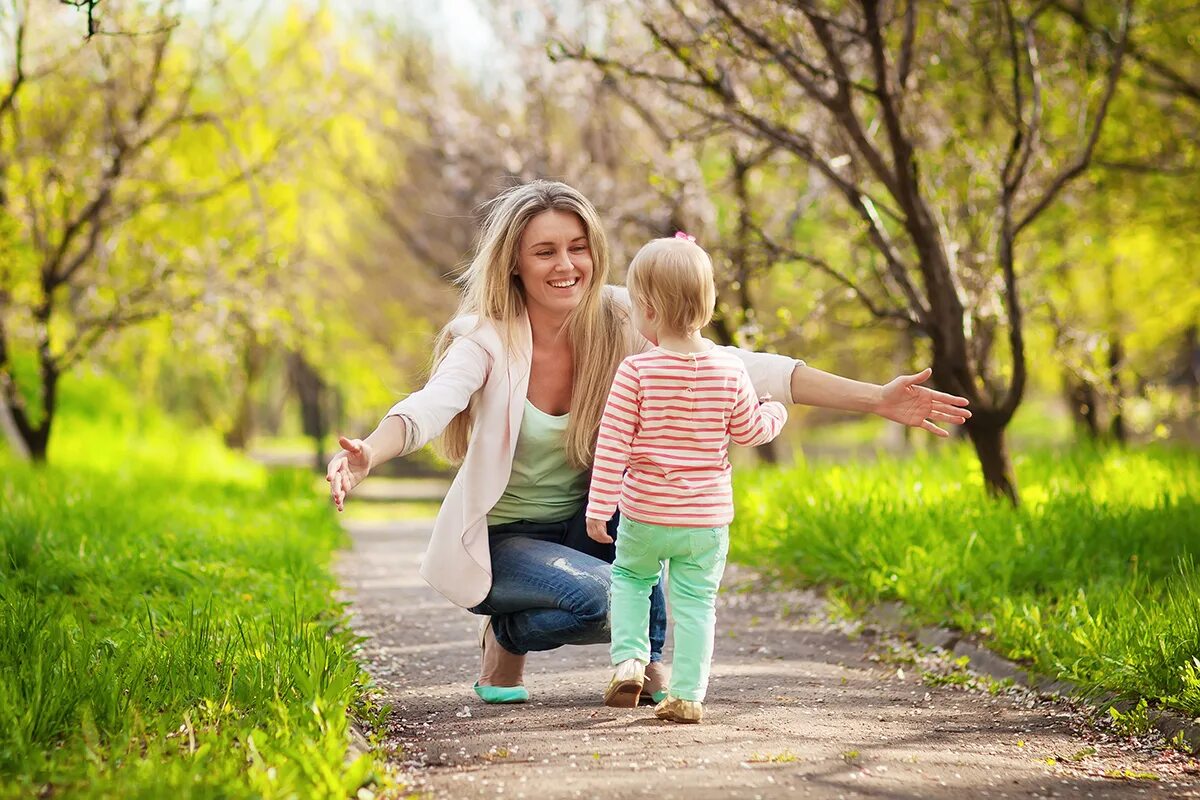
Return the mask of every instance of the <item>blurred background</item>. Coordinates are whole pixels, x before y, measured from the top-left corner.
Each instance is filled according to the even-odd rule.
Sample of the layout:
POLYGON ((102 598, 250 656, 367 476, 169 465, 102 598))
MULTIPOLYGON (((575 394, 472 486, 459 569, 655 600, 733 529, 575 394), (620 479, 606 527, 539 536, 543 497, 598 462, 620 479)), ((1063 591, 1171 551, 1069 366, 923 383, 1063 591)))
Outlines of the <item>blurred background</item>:
MULTIPOLYGON (((708 335, 718 342, 795 355, 824 370, 876 382, 932 364, 935 386, 970 398, 976 415, 966 430, 990 487, 1017 499, 1020 487, 1010 454, 1027 446, 1066 446, 1080 440, 1198 442, 1200 273, 1196 258, 1200 204, 1200 5, 1179 0, 1120 2, 977 0, 853 5, 704 0, 635 4, 589 0, 346 2, 176 2, 0 0, 0 419, 9 451, 51 461, 68 449, 136 444, 168 420, 273 461, 322 464, 339 432, 365 436, 390 405, 425 379, 433 336, 457 305, 452 279, 471 252, 482 203, 512 183, 542 176, 566 181, 590 196, 607 222, 618 283, 634 250, 648 238, 688 230, 715 256, 720 307, 708 335)), ((797 408, 787 437, 757 457, 785 463, 927 448, 931 438, 853 415, 797 408)), ((396 466, 413 474, 445 470, 431 454, 396 466)))
MULTIPOLYGON (((1200 4, 1189 0, 678 0, 413 0, 342 2, 267 0, 0 0, 0 676, 0 797, 384 797, 404 792, 390 749, 348 755, 348 726, 383 731, 389 714, 364 668, 332 565, 359 530, 387 537, 435 514, 450 468, 430 450, 385 465, 391 476, 364 482, 344 517, 334 514, 321 476, 338 433, 365 436, 394 402, 423 384, 435 334, 456 310, 455 276, 471 253, 484 202, 518 181, 554 177, 580 188, 598 207, 614 250, 614 283, 646 239, 688 230, 715 258, 720 303, 708 336, 721 343, 790 354, 824 370, 876 383, 932 365, 935 387, 970 398, 973 418, 949 443, 874 418, 797 406, 776 446, 738 453, 731 557, 789 585, 820 588, 831 613, 851 619, 886 602, 913 625, 950 626, 1034 671, 1129 704, 1100 711, 1098 725, 1143 736, 1162 708, 1200 719, 1200 265, 1200 4)), ((964 655, 949 675, 922 673, 926 685, 1008 686, 967 675, 964 655)), ((1172 729, 1172 747, 1200 750, 1200 728, 1172 729)))

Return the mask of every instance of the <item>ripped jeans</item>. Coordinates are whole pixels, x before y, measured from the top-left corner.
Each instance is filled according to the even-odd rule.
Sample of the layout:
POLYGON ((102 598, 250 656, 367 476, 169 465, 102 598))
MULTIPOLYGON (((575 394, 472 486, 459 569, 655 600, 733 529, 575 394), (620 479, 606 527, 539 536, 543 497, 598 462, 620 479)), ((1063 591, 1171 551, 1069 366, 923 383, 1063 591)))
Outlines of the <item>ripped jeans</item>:
MULTIPOLYGON (((555 523, 516 522, 489 527, 493 585, 484 602, 470 609, 472 613, 492 615, 492 626, 499 645, 514 654, 553 649, 563 645, 605 643, 610 642, 609 615, 611 564, 615 557, 615 546, 594 542, 587 535, 583 505, 571 519, 555 523)), ((651 661, 661 661, 667 628, 666 607, 661 580, 650 591, 649 641, 651 661)), ((618 515, 608 522, 609 535, 617 536, 618 515)))

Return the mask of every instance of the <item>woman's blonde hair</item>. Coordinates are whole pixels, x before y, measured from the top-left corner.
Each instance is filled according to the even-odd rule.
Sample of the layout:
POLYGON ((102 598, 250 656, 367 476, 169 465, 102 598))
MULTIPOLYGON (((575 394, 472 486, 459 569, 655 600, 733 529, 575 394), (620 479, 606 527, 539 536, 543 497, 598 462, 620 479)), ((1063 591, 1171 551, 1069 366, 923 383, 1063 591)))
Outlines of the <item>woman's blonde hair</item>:
MULTIPOLYGON (((573 351, 573 382, 569 424, 564 438, 568 461, 577 468, 590 468, 602 413, 618 364, 633 348, 627 311, 602 291, 609 273, 609 246, 595 208, 580 192, 560 182, 537 180, 506 190, 489 203, 474 257, 458 280, 462 290, 458 315, 472 315, 495 322, 510 351, 517 340, 516 324, 525 308, 524 288, 515 273, 518 263, 520 240, 530 220, 546 211, 574 213, 584 225, 593 263, 592 277, 578 305, 569 315, 565 329, 573 351)), ((466 454, 472 424, 470 407, 454 417, 443 433, 439 449, 450 461, 460 463, 466 454)), ((442 330, 434 349, 434 370, 453 340, 448 326, 442 330)))
POLYGON ((676 237, 656 239, 643 246, 634 257, 629 268, 626 281, 632 301, 653 309, 659 322, 669 332, 681 335, 703 328, 711 321, 715 306, 715 286, 711 259, 701 247, 688 239, 676 237))

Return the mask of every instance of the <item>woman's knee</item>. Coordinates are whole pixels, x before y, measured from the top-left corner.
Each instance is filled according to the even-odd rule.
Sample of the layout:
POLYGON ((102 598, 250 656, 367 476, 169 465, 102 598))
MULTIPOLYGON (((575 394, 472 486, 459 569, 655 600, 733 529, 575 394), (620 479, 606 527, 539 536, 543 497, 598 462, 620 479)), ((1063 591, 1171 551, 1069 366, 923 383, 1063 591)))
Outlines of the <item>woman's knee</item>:
POLYGON ((564 610, 568 610, 583 621, 592 622, 605 620, 608 614, 610 582, 607 570, 603 573, 584 571, 579 571, 574 577, 571 589, 563 594, 564 610))

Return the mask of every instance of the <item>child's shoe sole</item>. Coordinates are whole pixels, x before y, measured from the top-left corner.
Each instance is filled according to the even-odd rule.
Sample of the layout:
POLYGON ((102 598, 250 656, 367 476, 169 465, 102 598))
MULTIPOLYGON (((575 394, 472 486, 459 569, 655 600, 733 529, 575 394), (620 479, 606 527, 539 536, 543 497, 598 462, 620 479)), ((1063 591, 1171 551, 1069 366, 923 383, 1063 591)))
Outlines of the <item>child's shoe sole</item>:
POLYGON ((611 707, 636 708, 642 689, 642 682, 634 680, 619 681, 614 678, 606 690, 604 696, 604 704, 611 707))

